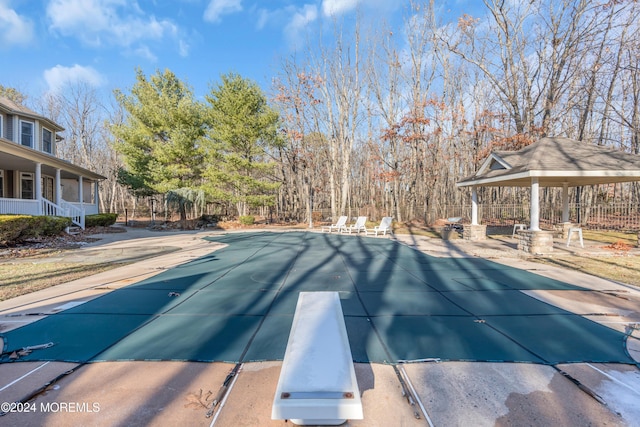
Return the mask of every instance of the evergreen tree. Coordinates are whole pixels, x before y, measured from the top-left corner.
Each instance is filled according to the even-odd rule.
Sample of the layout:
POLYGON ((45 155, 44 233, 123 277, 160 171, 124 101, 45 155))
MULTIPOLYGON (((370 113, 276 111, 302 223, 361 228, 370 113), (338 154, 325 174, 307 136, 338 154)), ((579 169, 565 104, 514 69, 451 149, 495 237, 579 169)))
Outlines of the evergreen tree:
POLYGON ((279 184, 273 181, 275 163, 268 158, 268 150, 279 143, 277 132, 278 114, 268 106, 267 101, 261 90, 255 83, 236 74, 222 75, 222 82, 206 96, 209 106, 210 138, 206 148, 209 167, 205 173, 209 181, 208 192, 215 198, 221 198, 234 202, 240 215, 246 215, 247 207, 271 205, 275 202, 275 192, 279 184))
MULTIPOLYGON (((115 149, 123 155, 128 181, 143 189, 147 188, 162 194, 182 189, 196 189, 202 186, 202 168, 203 160, 202 143, 206 133, 206 125, 203 105, 194 100, 193 92, 169 70, 162 72, 158 71, 148 78, 138 69, 136 73, 136 82, 128 95, 117 89, 115 95, 118 102, 127 113, 125 121, 121 124, 113 125, 111 129, 117 140, 115 149)), ((186 221, 186 204, 180 203, 179 208, 181 220, 186 221)))

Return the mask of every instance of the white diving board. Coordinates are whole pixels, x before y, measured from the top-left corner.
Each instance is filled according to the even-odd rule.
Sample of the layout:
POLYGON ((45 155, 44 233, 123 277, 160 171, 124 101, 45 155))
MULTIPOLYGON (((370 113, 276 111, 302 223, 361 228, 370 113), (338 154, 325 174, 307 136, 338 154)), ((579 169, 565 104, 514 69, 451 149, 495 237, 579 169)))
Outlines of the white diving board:
POLYGON ((349 343, 338 292, 300 292, 272 408, 272 419, 287 419, 298 425, 340 425, 348 419, 363 419, 362 402, 357 382, 349 343))

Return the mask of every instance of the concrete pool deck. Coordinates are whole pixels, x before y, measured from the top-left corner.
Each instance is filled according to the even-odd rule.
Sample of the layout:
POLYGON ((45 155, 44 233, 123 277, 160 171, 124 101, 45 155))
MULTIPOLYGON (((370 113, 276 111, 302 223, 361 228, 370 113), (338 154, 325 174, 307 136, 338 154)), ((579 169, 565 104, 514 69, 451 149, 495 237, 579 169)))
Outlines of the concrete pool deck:
MULTIPOLYGON (((572 363, 555 366, 521 363, 455 362, 402 364, 407 386, 415 391, 416 405, 411 407, 402 395, 401 385, 393 366, 373 363, 355 364, 363 401, 365 420, 347 422, 354 426, 428 425, 423 408, 433 425, 583 425, 587 424, 634 425, 640 417, 640 375, 636 366, 627 364, 572 363), (414 411, 422 417, 415 420, 414 411)), ((256 362, 243 364, 224 402, 210 419, 205 417, 209 404, 234 365, 225 363, 124 361, 83 364, 52 362, 0 363, 0 402, 17 402, 54 380, 59 379, 30 401, 36 411, 6 414, 0 420, 23 425, 209 425, 286 425, 281 421, 270 421, 271 404, 279 372, 280 362, 256 362)), ((70 302, 92 298, 134 283, 214 251, 223 245, 201 239, 218 233, 162 233, 131 230, 124 234, 109 235, 70 254, 98 261, 100 256, 135 260, 137 252, 144 257, 141 261, 59 286, 0 303, 0 333, 31 322, 70 302), (156 249, 158 256, 150 258, 156 249)), ((410 245, 436 257, 469 257, 475 251, 505 256, 491 260, 598 291, 586 293, 569 290, 531 290, 527 294, 622 332, 630 324, 640 321, 640 294, 635 288, 571 271, 530 262, 508 254, 498 242, 486 241, 481 249, 464 243, 398 236, 410 245)), ((638 338, 627 339, 629 354, 639 360, 638 338)))

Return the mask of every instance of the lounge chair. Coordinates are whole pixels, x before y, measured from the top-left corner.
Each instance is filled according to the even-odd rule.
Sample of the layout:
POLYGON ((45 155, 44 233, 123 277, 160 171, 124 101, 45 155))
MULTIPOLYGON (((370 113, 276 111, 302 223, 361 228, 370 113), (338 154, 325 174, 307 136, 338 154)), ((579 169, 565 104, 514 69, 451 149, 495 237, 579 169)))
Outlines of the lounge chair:
POLYGON ((392 233, 392 227, 391 229, 392 221, 393 217, 383 217, 381 221, 380 225, 376 226, 372 229, 366 229, 365 232, 367 234, 372 233, 376 236, 380 233, 384 234, 385 236, 388 231, 391 235, 392 233))
POLYGON ((340 231, 346 228, 346 226, 347 216, 340 216, 335 224, 333 224, 326 226, 322 226, 322 231, 323 233, 326 229, 330 234, 334 228, 339 231, 340 231))
POLYGON ((356 222, 348 227, 343 228, 340 232, 347 232, 350 234, 354 231, 358 233, 359 235, 360 231, 366 231, 366 223, 367 217, 365 216, 359 216, 356 222))

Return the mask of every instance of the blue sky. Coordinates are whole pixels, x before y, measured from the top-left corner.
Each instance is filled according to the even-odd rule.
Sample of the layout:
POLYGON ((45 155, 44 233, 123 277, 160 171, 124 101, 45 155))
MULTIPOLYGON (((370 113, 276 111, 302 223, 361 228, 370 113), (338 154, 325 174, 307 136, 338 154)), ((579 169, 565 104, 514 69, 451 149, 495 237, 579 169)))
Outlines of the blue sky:
MULTIPOLYGON (((302 44, 307 30, 331 23, 332 18, 353 20, 357 11, 369 18, 383 17, 389 21, 401 24, 408 1, 389 0, 73 0, 0 0, 0 84, 17 88, 33 98, 69 82, 81 81, 108 93, 115 88, 129 89, 134 81, 136 67, 140 67, 147 75, 168 68, 189 84, 200 97, 209 91, 210 85, 218 82, 221 74, 233 71, 253 80, 267 91, 281 58, 289 56, 302 44)), ((439 1, 440 5, 458 3, 454 0, 449 2, 439 1)))

